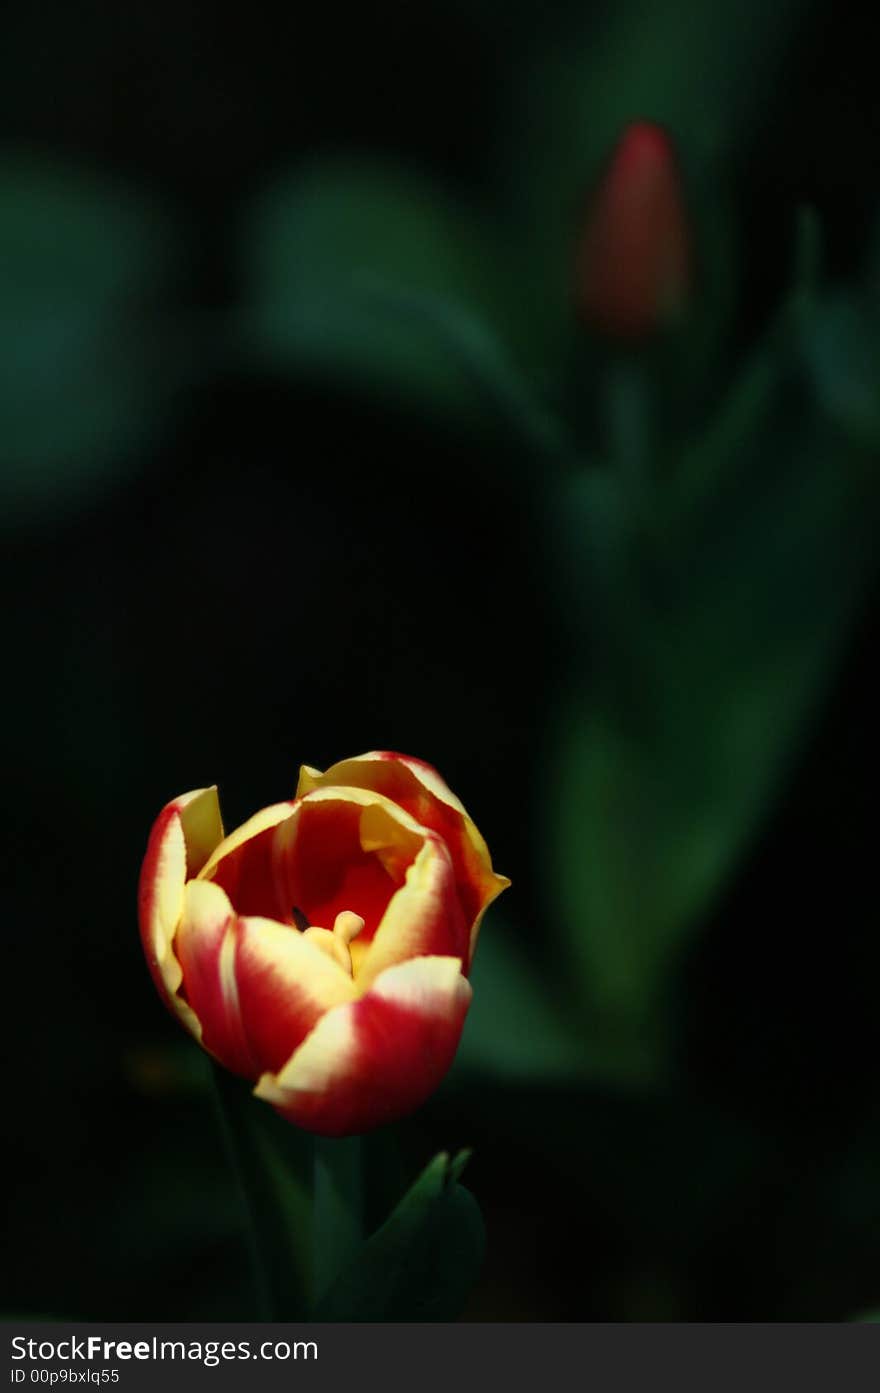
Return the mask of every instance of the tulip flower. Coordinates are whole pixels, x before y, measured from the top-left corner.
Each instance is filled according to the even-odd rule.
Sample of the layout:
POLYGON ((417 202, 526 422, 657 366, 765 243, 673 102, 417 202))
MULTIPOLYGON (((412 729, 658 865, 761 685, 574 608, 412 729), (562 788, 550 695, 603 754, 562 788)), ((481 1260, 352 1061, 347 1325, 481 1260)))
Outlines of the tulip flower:
POLYGON ((254 1092, 290 1120, 313 1132, 335 1136, 365 1131, 412 1111, 436 1089, 453 1060, 471 997, 468 974, 483 913, 509 882, 494 872, 487 846, 463 807, 431 765, 400 755, 381 751, 342 761, 324 773, 303 767, 295 799, 266 808, 225 837, 215 787, 185 794, 166 805, 153 827, 141 875, 139 905, 142 940, 155 985, 178 1019, 222 1065, 255 1083, 254 1092))
POLYGON ((608 336, 625 340, 640 340, 676 320, 685 306, 692 280, 690 230, 674 146, 662 128, 646 121, 629 125, 618 142, 597 188, 577 252, 576 297, 578 311, 584 320, 608 336))

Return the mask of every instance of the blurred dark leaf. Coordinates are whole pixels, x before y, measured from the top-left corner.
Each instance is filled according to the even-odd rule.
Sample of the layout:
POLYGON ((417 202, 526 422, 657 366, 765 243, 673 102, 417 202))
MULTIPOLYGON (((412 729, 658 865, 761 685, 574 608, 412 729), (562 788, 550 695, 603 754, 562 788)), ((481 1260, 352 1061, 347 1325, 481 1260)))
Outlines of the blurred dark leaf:
POLYGON ((840 290, 821 299, 804 344, 804 351, 820 405, 848 436, 858 444, 880 449, 880 308, 866 296, 840 290))
POLYGON ((557 922, 580 972, 590 1025, 643 1075, 662 1070, 661 1021, 670 1004, 670 973, 687 935, 714 900, 777 793, 835 668, 872 567, 879 496, 860 452, 814 412, 784 345, 776 344, 738 408, 742 429, 709 433, 678 479, 674 472, 635 497, 616 476, 575 479, 563 489, 556 516, 567 542, 571 584, 582 556, 581 633, 590 637, 601 667, 589 687, 567 695, 562 713, 549 820, 550 892, 558 896, 557 922), (694 507, 701 465, 714 484, 694 507))
POLYGON ((584 1076, 590 1062, 571 1002, 547 982, 546 969, 537 970, 517 948, 505 923, 493 909, 483 927, 471 977, 474 993, 456 1062, 457 1071, 486 1073, 513 1080, 558 1079, 584 1076))
POLYGON ((662 337, 651 348, 658 383, 662 389, 665 410, 685 427, 690 426, 705 397, 715 390, 737 312, 737 297, 741 290, 743 253, 742 236, 725 176, 724 162, 716 158, 688 158, 687 142, 683 154, 685 192, 690 216, 695 272, 694 285, 687 311, 676 332, 662 337))
POLYGON ((458 1318, 482 1264, 485 1244, 483 1224, 476 1201, 458 1182, 468 1153, 461 1153, 452 1160, 443 1152, 433 1160, 381 1228, 370 1238, 349 1268, 342 1272, 313 1312, 313 1318, 322 1321, 450 1321, 458 1318))
POLYGON ((841 1153, 824 1166, 817 1182, 819 1201, 815 1210, 830 1214, 833 1227, 838 1231, 843 1230, 850 1239, 868 1246, 877 1244, 880 1239, 880 1187, 877 1183, 877 1175, 880 1168, 880 1124, 875 1116, 848 1143, 841 1153))
POLYGON ((626 1244, 653 1244, 690 1254, 734 1223, 769 1159, 766 1140, 739 1120, 690 1095, 544 1079, 516 1084, 475 1078, 466 1081, 463 1091, 469 1112, 476 1156, 480 1162, 490 1144, 509 1156, 517 1155, 519 1174, 540 1175, 543 1190, 578 1203, 583 1213, 594 1210, 624 1235, 626 1244))
POLYGON ((464 377, 471 382, 476 398, 481 402, 486 423, 493 419, 502 424, 517 438, 518 447, 536 452, 546 464, 551 457, 559 461, 575 449, 562 420, 544 405, 531 383, 520 373, 510 357, 505 344, 493 336, 487 325, 463 308, 433 296, 400 294, 390 290, 378 290, 372 298, 376 313, 422 324, 446 350, 451 363, 457 363, 464 377))
POLYGON ((131 466, 131 453, 153 424, 152 414, 168 385, 157 353, 154 297, 168 266, 168 233, 155 209, 107 180, 34 158, 6 156, 0 160, 0 500, 4 522, 10 526, 32 515, 56 515, 123 481, 131 466))
POLYGON ((497 396, 521 391, 517 366, 508 361, 509 343, 530 343, 519 298, 514 258, 497 230, 494 236, 486 220, 413 172, 374 164, 333 162, 315 165, 272 186, 251 213, 244 249, 248 278, 244 333, 254 350, 274 365, 339 377, 440 414, 478 424, 497 409, 497 396))
POLYGON ((103 1276, 96 1289, 84 1290, 74 1262, 69 1273, 55 1272, 54 1285, 63 1289, 64 1275, 73 1288, 72 1312, 79 1320, 114 1313, 116 1319, 159 1318, 162 1314, 181 1320, 256 1316, 253 1286, 235 1181, 222 1147, 218 1144, 209 1098, 202 1095, 177 1104, 166 1099, 142 1103, 137 1113, 140 1150, 133 1148, 113 1185, 105 1184, 93 1210, 85 1192, 77 1203, 85 1209, 85 1226, 93 1232, 91 1258, 103 1276), (122 1269, 128 1274, 123 1284, 117 1277, 122 1269))

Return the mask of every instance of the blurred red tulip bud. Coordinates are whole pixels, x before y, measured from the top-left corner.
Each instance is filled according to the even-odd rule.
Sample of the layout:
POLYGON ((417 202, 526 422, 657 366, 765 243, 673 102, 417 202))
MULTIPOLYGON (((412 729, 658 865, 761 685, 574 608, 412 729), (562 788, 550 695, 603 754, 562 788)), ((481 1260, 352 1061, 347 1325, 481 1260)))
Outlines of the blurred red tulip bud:
POLYGON ((618 141, 594 195, 577 252, 576 279, 577 310, 581 318, 596 330, 618 339, 639 340, 676 321, 686 305, 691 279, 690 230, 676 154, 671 140, 662 128, 647 121, 629 124, 618 141))

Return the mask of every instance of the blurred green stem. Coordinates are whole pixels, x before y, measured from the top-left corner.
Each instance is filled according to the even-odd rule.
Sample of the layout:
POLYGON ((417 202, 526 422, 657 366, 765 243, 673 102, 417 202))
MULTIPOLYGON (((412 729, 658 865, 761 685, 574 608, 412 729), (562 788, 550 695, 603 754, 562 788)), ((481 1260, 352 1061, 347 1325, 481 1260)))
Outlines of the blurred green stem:
POLYGON ((634 503, 640 503, 649 480, 650 459, 652 450, 649 394, 643 365, 630 357, 619 356, 610 363, 604 389, 604 408, 607 451, 634 503))
POLYGON ((338 1138, 314 1136, 313 1198, 313 1300, 319 1300, 363 1241, 363 1188, 361 1139, 357 1136, 338 1138))

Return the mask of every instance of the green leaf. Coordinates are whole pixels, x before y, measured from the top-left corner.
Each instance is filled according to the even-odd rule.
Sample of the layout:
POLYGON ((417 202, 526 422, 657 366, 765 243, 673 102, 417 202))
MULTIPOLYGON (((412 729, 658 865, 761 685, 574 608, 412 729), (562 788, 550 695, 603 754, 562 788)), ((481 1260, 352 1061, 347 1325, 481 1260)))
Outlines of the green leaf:
POLYGON ((142 440, 167 384, 148 307, 167 268, 169 246, 166 232, 155 209, 116 186, 76 170, 22 156, 5 156, 0 161, 0 513, 13 527, 30 515, 53 514, 81 504, 125 476, 132 449, 142 440))
POLYGON ((359 1136, 332 1138, 314 1136, 313 1143, 312 1237, 313 1261, 312 1284, 313 1299, 318 1299, 360 1246, 363 1235, 364 1176, 363 1171, 362 1140, 359 1136))
POLYGON ((453 1160, 445 1152, 436 1156, 380 1229, 370 1238, 347 1269, 343 1271, 311 1314, 319 1321, 449 1321, 458 1318, 483 1262, 485 1241, 482 1219, 475 1199, 458 1182, 468 1153, 459 1153, 453 1160))
POLYGON ((477 424, 498 405, 491 398, 524 392, 521 369, 509 360, 511 342, 538 364, 516 264, 499 230, 493 232, 483 214, 454 200, 411 171, 361 162, 334 161, 311 166, 271 186, 254 209, 246 229, 244 250, 248 279, 243 335, 254 351, 281 368, 329 375, 397 400, 477 424))

